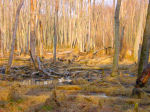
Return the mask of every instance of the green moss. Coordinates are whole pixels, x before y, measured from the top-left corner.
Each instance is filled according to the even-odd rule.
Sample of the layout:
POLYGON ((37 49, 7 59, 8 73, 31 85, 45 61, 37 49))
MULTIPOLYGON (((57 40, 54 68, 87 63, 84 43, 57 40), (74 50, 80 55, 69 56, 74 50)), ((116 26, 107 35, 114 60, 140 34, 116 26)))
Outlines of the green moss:
POLYGON ((43 107, 42 105, 42 110, 47 111, 53 110, 53 107, 50 105, 44 105, 43 107))
POLYGON ((20 111, 23 111, 23 108, 22 107, 18 107, 19 112, 20 111))

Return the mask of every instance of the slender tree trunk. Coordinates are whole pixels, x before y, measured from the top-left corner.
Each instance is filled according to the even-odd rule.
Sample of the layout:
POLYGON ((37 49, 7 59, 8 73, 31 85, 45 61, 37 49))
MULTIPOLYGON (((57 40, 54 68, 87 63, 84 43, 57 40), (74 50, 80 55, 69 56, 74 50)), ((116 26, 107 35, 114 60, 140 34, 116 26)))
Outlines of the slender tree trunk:
POLYGON ((3 34, 2 36, 3 32, 2 30, 3 22, 3 16, 4 18, 3 11, 3 7, 2 0, 0 0, 0 13, 1 11, 0 18, 0 48, 2 50, 0 50, 3 58, 3 34))
POLYGON ((126 47, 125 46, 127 45, 124 45, 124 33, 125 27, 123 26, 121 33, 120 47, 120 52, 121 56, 119 60, 122 61, 124 59, 126 52, 126 47))
POLYGON ((26 38, 27 38, 26 41, 26 47, 25 54, 28 54, 29 52, 29 43, 30 31, 30 26, 28 22, 27 28, 28 26, 27 30, 28 28, 26 38))
POLYGON ((0 5, 1 9, 1 28, 0 26, 1 32, 1 44, 2 56, 4 56, 4 51, 5 45, 4 41, 5 43, 4 39, 5 41, 4 34, 4 3, 2 3, 2 0, 1 1, 1 7, 0 5))
POLYGON ((72 48, 73 37, 72 39, 72 16, 71 18, 72 10, 72 0, 69 0, 70 7, 69 10, 69 14, 70 12, 69 17, 70 15, 69 22, 69 33, 68 31, 69 35, 69 41, 70 39, 69 43, 72 48))
POLYGON ((138 68, 138 79, 140 77, 144 67, 145 67, 148 62, 149 54, 149 49, 150 45, 149 47, 150 39, 150 30, 149 32, 150 28, 150 0, 149 1, 149 3, 147 11, 146 26, 145 26, 143 39, 142 48, 141 52, 139 65, 138 68))
POLYGON ((58 14, 59 4, 59 0, 56 0, 55 4, 55 8, 54 21, 54 40, 53 45, 54 43, 53 48, 53 61, 55 65, 56 62, 56 50, 57 44, 58 32, 57 34, 58 30, 58 14))
POLYGON ((36 36, 35 29, 36 25, 35 27, 36 16, 35 12, 36 6, 36 2, 38 1, 34 0, 30 0, 30 47, 33 58, 35 61, 35 57, 36 45, 36 36))
MULTIPOLYGON (((113 0, 113 12, 115 15, 115 7, 116 3, 115 5, 116 1, 117 0, 113 0)), ((111 47, 114 48, 114 41, 115 35, 113 33, 112 39, 112 43, 111 47)), ((113 18, 113 23, 115 23, 115 18, 113 18)), ((115 28, 115 24, 113 27, 113 32, 115 28)))
POLYGON ((86 51, 89 52, 91 48, 91 42, 92 44, 91 37, 91 0, 88 0, 88 14, 89 12, 88 16, 89 14, 88 23, 88 36, 87 43, 87 47, 86 51))
POLYGON ((119 16, 121 4, 121 0, 117 0, 117 6, 115 12, 115 31, 114 29, 115 33, 115 53, 113 58, 113 62, 112 75, 113 76, 117 74, 118 74, 118 70, 119 56, 119 48, 120 44, 119 37, 119 25, 120 27, 119 20, 119 16))
POLYGON ((144 17, 142 16, 144 16, 143 12, 144 14, 144 9, 145 8, 141 7, 140 17, 140 21, 139 22, 137 35, 135 39, 134 50, 134 58, 136 62, 138 62, 139 54, 139 52, 138 52, 140 49, 140 45, 141 39, 143 35, 143 27, 144 17))
POLYGON ((8 62, 8 65, 6 69, 6 73, 9 73, 11 65, 12 65, 13 57, 15 46, 16 38, 16 34, 19 21, 19 17, 22 6, 23 6, 24 0, 21 0, 16 12, 16 17, 14 26, 13 31, 13 38, 11 46, 11 49, 8 62))
POLYGON ((43 45, 44 41, 43 36, 43 27, 41 22, 41 20, 39 24, 40 26, 40 56, 43 56, 43 45))

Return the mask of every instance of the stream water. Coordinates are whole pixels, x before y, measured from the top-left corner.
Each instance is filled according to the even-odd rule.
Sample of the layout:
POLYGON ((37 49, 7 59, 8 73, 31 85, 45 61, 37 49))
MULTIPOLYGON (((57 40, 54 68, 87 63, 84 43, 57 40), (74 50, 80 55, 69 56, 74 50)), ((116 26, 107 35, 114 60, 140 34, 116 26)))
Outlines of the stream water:
POLYGON ((22 85, 49 85, 53 83, 53 80, 49 79, 45 80, 33 79, 26 79, 28 80, 24 80, 19 83, 22 85))
POLYGON ((62 78, 55 80, 57 79, 37 79, 31 78, 33 79, 29 79, 18 82, 22 85, 40 85, 45 86, 50 85, 54 83, 57 83, 57 85, 70 84, 71 84, 72 80, 68 78, 66 79, 62 78))

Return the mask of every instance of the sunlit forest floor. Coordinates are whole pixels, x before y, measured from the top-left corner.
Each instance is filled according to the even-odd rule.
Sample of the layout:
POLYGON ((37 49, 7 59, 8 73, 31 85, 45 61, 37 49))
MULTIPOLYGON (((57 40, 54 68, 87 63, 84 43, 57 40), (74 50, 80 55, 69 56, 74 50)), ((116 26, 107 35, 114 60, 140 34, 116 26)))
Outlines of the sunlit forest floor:
POLYGON ((57 63, 54 65, 52 62, 52 53, 43 54, 45 56, 41 58, 42 66, 46 71, 51 73, 52 76, 49 76, 41 72, 35 70, 32 61, 30 60, 30 56, 17 56, 17 53, 14 59, 10 74, 5 75, 4 71, 9 57, 1 58, 0 61, 0 112, 135 112, 150 112, 150 99, 149 95, 150 91, 150 86, 145 87, 144 89, 147 93, 142 95, 140 99, 138 98, 134 98, 131 96, 132 90, 135 84, 136 76, 137 65, 133 63, 132 59, 120 61, 120 67, 119 65, 120 72, 119 76, 112 77, 110 76, 111 72, 112 62, 112 56, 108 55, 105 55, 101 52, 97 52, 81 53, 74 50, 66 49, 68 50, 59 50, 57 54, 57 63))

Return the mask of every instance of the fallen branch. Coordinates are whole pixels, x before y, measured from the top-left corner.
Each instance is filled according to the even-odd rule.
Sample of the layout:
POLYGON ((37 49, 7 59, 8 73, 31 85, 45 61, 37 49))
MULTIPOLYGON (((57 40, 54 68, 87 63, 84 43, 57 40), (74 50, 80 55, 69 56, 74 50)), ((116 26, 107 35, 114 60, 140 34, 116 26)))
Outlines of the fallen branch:
POLYGON ((41 66, 42 64, 39 57, 37 56, 38 68, 41 69, 43 68, 41 66))
POLYGON ((60 74, 56 73, 50 69, 49 71, 51 72, 48 72, 44 69, 42 67, 43 64, 41 62, 39 57, 37 55, 37 59, 38 67, 36 67, 36 65, 35 60, 34 60, 32 55, 31 50, 29 50, 30 56, 34 66, 36 70, 39 70, 37 71, 41 72, 50 77, 56 78, 60 78, 61 76, 57 76, 59 75, 60 74), (53 75, 51 74, 56 74, 54 75, 53 75), (55 75, 56 75, 57 75, 56 77, 55 75))
POLYGON ((30 56, 34 66, 37 71, 38 69, 36 66, 35 60, 34 60, 32 55, 31 50, 29 50, 30 56))
POLYGON ((39 71, 42 72, 48 76, 56 78, 59 78, 60 76, 51 75, 52 73, 51 69, 49 74, 49 72, 48 72, 44 69, 42 69, 41 65, 42 67, 42 64, 39 57, 37 55, 38 68, 39 71))

